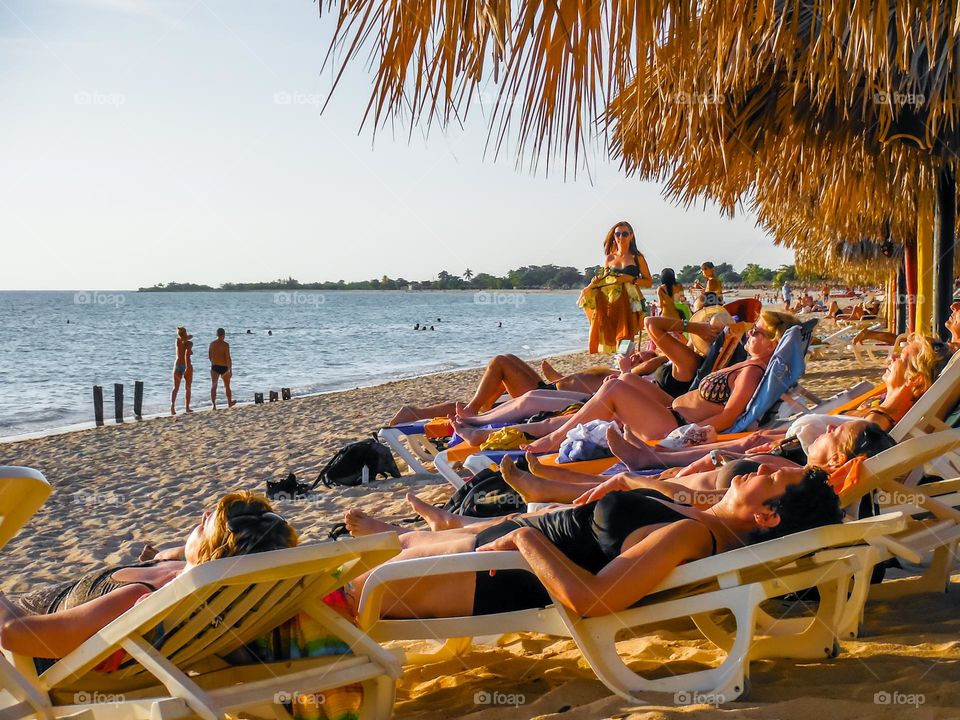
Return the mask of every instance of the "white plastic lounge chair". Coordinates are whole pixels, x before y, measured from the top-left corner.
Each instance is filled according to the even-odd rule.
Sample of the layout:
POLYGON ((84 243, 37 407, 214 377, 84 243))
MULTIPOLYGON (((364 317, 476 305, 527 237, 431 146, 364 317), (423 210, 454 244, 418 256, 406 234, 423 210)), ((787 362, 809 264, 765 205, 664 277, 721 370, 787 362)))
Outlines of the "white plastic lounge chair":
POLYGON ((197 717, 212 720, 241 712, 273 717, 289 717, 281 703, 292 694, 317 692, 358 682, 364 687, 363 718, 387 718, 391 714, 396 679, 401 672, 396 658, 319 600, 349 580, 394 556, 400 548, 395 534, 389 533, 334 543, 317 544, 209 562, 193 568, 150 595, 38 677, 32 658, 7 654, 12 660, 0 659, 0 713, 2 719, 71 717, 120 719, 197 717), (229 667, 220 657, 262 636, 299 613, 305 613, 349 645, 353 654, 229 667), (129 656, 118 671, 106 674, 93 671, 94 667, 120 649, 129 656), (104 697, 118 702, 89 702, 104 697))
POLYGON ((724 553, 680 566, 643 601, 628 610, 596 618, 576 618, 558 602, 546 608, 481 616, 419 620, 380 620, 384 583, 399 579, 497 569, 530 569, 518 552, 467 553, 394 562, 375 569, 365 582, 360 605, 359 625, 375 640, 449 639, 437 654, 408 656, 407 662, 422 662, 458 654, 470 646, 472 637, 527 631, 572 638, 600 680, 618 695, 636 703, 636 693, 647 691, 709 693, 728 703, 746 692, 750 660, 765 657, 831 657, 836 651, 836 632, 844 612, 849 579, 869 557, 870 543, 902 530, 907 520, 899 513, 824 527, 724 553), (707 637, 728 653, 719 667, 655 679, 646 679, 628 668, 616 652, 615 637, 624 629, 690 617, 707 637), (818 587, 821 599, 815 617, 776 621, 759 610, 764 600, 812 587, 818 587), (729 611, 736 618, 736 632, 725 631, 709 616, 716 611, 729 611))
POLYGON ((51 487, 41 473, 30 468, 14 466, 0 466, 0 549, 4 546, 37 511, 51 493, 51 487))
POLYGON ((433 463, 438 453, 437 448, 429 441, 424 432, 425 420, 407 423, 402 423, 394 426, 381 428, 377 434, 378 439, 388 445, 407 465, 414 473, 432 475, 436 474, 427 468, 423 463, 433 463))

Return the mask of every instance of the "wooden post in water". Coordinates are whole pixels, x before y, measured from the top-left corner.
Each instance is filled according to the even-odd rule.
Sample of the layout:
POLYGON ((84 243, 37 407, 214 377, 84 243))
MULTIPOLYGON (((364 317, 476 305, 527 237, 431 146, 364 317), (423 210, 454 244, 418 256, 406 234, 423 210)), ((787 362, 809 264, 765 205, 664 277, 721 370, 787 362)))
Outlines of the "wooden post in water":
POLYGON ((119 383, 114 383, 115 419, 117 423, 123 423, 123 384, 119 383))
POLYGON ((142 419, 142 408, 144 388, 144 382, 139 380, 135 382, 134 407, 134 414, 136 419, 142 419))
POLYGON ((269 402, 277 402, 279 399, 279 395, 277 391, 273 390, 269 391, 269 402))
POLYGON ((281 398, 284 400, 290 400, 291 398, 291 392, 290 388, 282 388, 281 391, 281 398))
POLYGON ((264 402, 264 397, 262 392, 255 392, 254 395, 254 403, 257 404, 263 404, 264 402))
POLYGON ((93 396, 95 419, 95 425, 100 426, 104 425, 103 408, 103 391, 102 386, 96 385, 93 388, 93 396))

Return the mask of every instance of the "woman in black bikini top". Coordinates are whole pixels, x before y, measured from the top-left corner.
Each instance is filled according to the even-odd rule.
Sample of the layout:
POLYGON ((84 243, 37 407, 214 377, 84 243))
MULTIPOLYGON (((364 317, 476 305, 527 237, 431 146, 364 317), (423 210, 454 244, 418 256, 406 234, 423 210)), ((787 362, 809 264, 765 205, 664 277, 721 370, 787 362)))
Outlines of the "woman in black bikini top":
POLYGON ((704 511, 679 503, 656 491, 615 492, 593 503, 479 527, 441 531, 443 540, 434 533, 406 533, 400 536, 404 550, 395 560, 463 552, 471 546, 479 550, 518 550, 533 571, 507 570, 429 576, 388 584, 381 609, 384 618, 448 617, 505 612, 560 602, 581 617, 617 612, 636 603, 663 581, 677 566, 758 540, 768 539, 841 520, 839 501, 823 470, 811 467, 800 477, 747 461, 726 471, 735 474, 720 502, 704 511))

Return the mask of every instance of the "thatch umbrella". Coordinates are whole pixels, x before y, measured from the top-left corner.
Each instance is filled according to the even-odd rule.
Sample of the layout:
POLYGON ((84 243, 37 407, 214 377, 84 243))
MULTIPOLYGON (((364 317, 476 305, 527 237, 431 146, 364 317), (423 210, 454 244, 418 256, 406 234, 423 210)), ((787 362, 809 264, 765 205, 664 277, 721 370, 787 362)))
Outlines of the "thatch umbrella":
MULTIPOLYGON (((502 89, 490 125, 498 144, 511 131, 519 137, 521 150, 536 159, 560 153, 567 163, 578 159, 584 138, 601 112, 614 122, 612 151, 641 176, 667 178, 669 191, 678 198, 713 197, 729 209, 747 200, 780 241, 797 248, 821 246, 840 237, 916 239, 923 280, 932 279, 931 233, 934 189, 938 191, 940 257, 952 268, 956 189, 952 167, 958 146, 960 8, 910 0, 872 4, 848 0, 743 2, 736 0, 533 1, 345 0, 327 3, 340 8, 335 44, 346 49, 344 63, 370 42, 377 76, 369 112, 377 125, 393 112, 445 123, 467 110, 474 91, 492 77, 502 89), (693 99, 679 108, 680 92, 693 99)), ((938 272, 940 308, 948 306, 953 273, 938 272)), ((932 293, 921 289, 921 325, 932 293)))

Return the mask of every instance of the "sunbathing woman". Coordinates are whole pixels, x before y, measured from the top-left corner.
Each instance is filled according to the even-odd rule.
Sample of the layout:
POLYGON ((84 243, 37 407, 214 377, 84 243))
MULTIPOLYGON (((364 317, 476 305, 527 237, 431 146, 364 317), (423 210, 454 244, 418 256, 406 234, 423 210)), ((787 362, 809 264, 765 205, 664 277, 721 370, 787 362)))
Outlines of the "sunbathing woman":
MULTIPOLYGON (((491 408, 496 400, 505 393, 516 399, 535 389, 551 391, 554 397, 568 397, 574 400, 591 395, 597 391, 607 377, 618 374, 616 370, 606 366, 596 366, 580 372, 565 375, 559 374, 547 360, 541 361, 541 370, 546 378, 546 383, 530 365, 515 355, 507 354, 495 356, 488 364, 473 398, 461 407, 466 408, 466 414, 475 415, 491 408)), ((391 426, 405 422, 451 416, 456 412, 457 402, 452 401, 428 406, 405 405, 390 421, 391 426)), ((666 360, 654 360, 654 353, 635 353, 621 362, 620 371, 625 372, 635 370, 639 373, 652 372, 666 360)))
POLYGON ((721 431, 729 427, 743 411, 759 384, 765 369, 782 334, 796 322, 792 315, 764 310, 759 321, 750 331, 745 348, 749 359, 704 377, 697 389, 686 393, 675 399, 655 385, 641 378, 629 375, 608 381, 586 404, 561 427, 526 447, 531 451, 543 453, 557 450, 569 431, 578 425, 595 419, 616 420, 626 425, 641 440, 661 439, 678 427, 691 423, 711 425, 721 431))
POLYGON ((248 492, 225 495, 212 510, 205 510, 180 551, 167 551, 151 561, 126 565, 89 573, 70 583, 45 588, 11 599, 0 594, 0 644, 15 653, 45 659, 62 658, 133 606, 141 599, 165 585, 194 565, 224 557, 250 554, 294 546, 297 542, 297 533, 283 518, 274 513, 266 499, 248 492))
MULTIPOLYGON (((506 570, 428 576, 387 583, 381 614, 391 618, 428 618, 486 614, 547 606, 553 597, 579 616, 596 616, 623 610, 639 601, 680 565, 754 543, 841 520, 838 499, 822 470, 788 471, 753 465, 757 468, 732 477, 729 489, 716 504, 704 510, 674 501, 669 494, 650 491, 613 492, 599 501, 553 512, 440 532, 413 532, 400 535, 403 550, 395 559, 400 560, 479 550, 518 550, 534 571, 506 570)), ((346 590, 355 607, 362 588, 363 577, 346 590)))
POLYGON ((736 453, 761 452, 781 445, 785 439, 798 437, 803 427, 812 428, 805 431, 811 436, 819 435, 827 425, 844 423, 856 418, 869 420, 889 432, 932 385, 949 359, 950 349, 945 343, 912 333, 901 348, 891 354, 882 377, 884 388, 880 395, 867 399, 858 407, 839 415, 809 414, 798 419, 789 428, 757 431, 737 440, 725 441, 678 450, 667 450, 650 447, 644 443, 631 442, 629 432, 623 437, 608 437, 611 451, 630 468, 636 470, 663 467, 682 467, 703 457, 712 450, 736 453))

